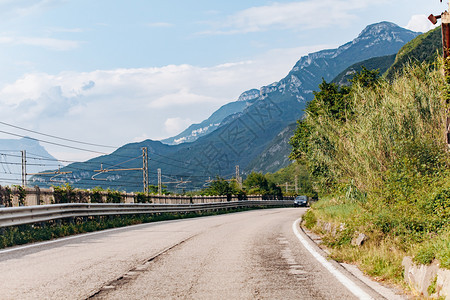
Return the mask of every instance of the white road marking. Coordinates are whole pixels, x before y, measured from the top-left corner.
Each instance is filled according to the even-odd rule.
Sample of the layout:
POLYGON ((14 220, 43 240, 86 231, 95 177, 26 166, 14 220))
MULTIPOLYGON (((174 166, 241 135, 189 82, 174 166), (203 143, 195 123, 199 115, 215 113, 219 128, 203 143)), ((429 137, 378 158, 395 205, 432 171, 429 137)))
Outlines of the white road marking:
POLYGON ((373 298, 356 285, 355 283, 338 270, 328 261, 314 249, 304 237, 300 234, 299 229, 299 224, 302 219, 298 219, 292 225, 294 233, 303 245, 314 257, 318 261, 340 282, 353 294, 360 299, 368 300, 373 298))

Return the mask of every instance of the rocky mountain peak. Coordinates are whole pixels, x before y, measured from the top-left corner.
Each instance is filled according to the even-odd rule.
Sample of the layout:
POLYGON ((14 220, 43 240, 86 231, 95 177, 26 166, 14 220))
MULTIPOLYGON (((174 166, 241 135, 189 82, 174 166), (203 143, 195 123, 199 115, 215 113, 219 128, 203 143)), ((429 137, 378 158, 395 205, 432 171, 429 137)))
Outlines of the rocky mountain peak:
POLYGON ((253 100, 259 97, 260 95, 260 91, 257 89, 252 89, 247 91, 246 91, 242 93, 239 97, 237 101, 248 101, 253 100))
POLYGON ((408 37, 415 36, 414 32, 410 31, 395 24, 390 22, 381 22, 375 24, 369 25, 361 32, 357 38, 353 40, 353 44, 354 43, 360 42, 361 40, 376 39, 374 40, 391 41, 405 43, 405 35, 408 37))

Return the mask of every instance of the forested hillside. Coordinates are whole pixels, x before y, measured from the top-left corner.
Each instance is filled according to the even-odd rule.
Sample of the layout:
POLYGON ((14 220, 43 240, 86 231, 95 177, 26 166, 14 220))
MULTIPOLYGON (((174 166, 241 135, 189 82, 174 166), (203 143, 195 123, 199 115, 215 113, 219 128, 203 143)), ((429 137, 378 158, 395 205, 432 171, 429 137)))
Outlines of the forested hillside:
POLYGON ((401 72, 404 67, 410 63, 423 62, 430 64, 435 62, 439 55, 442 55, 442 47, 441 28, 439 27, 419 36, 403 46, 397 54, 394 62, 385 75, 386 77, 392 79, 396 72, 401 72))

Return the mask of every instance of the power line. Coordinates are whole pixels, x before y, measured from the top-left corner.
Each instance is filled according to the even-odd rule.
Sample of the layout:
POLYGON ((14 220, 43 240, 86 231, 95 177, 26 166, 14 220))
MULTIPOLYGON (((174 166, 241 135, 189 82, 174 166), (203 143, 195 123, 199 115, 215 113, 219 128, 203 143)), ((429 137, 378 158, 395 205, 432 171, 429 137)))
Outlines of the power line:
POLYGON ((101 147, 108 148, 112 148, 116 149, 117 147, 105 145, 98 144, 85 142, 69 139, 56 136, 39 132, 21 127, 3 122, 0 121, 0 125, 1 124, 12 127, 18 129, 30 132, 41 135, 57 139, 86 145, 101 147))
POLYGON ((54 145, 68 148, 78 150, 83 151, 100 154, 104 155, 108 155, 107 153, 103 152, 95 151, 87 149, 76 147, 66 145, 58 143, 52 142, 34 138, 29 137, 21 135, 8 132, 0 130, 0 133, 2 133, 18 137, 25 138, 31 140, 45 143, 54 145))

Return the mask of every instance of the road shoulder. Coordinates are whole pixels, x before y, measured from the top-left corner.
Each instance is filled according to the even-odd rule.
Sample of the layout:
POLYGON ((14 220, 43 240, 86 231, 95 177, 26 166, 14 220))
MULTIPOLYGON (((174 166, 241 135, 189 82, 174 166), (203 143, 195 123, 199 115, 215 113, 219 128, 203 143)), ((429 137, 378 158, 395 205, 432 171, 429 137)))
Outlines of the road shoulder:
MULTIPOLYGON (((408 299, 407 295, 406 295, 401 291, 390 286, 387 286, 376 281, 371 278, 363 273, 357 266, 349 264, 337 262, 331 259, 329 255, 329 251, 322 245, 322 241, 320 236, 309 230, 301 225, 301 218, 297 224, 299 225, 298 228, 299 233, 313 246, 315 251, 316 251, 329 262, 335 267, 346 276, 352 279, 354 283, 361 287, 365 285, 371 289, 375 293, 386 299, 400 300, 401 299, 408 299)), ((373 295, 375 294, 370 293, 374 298, 379 298, 373 295)))

